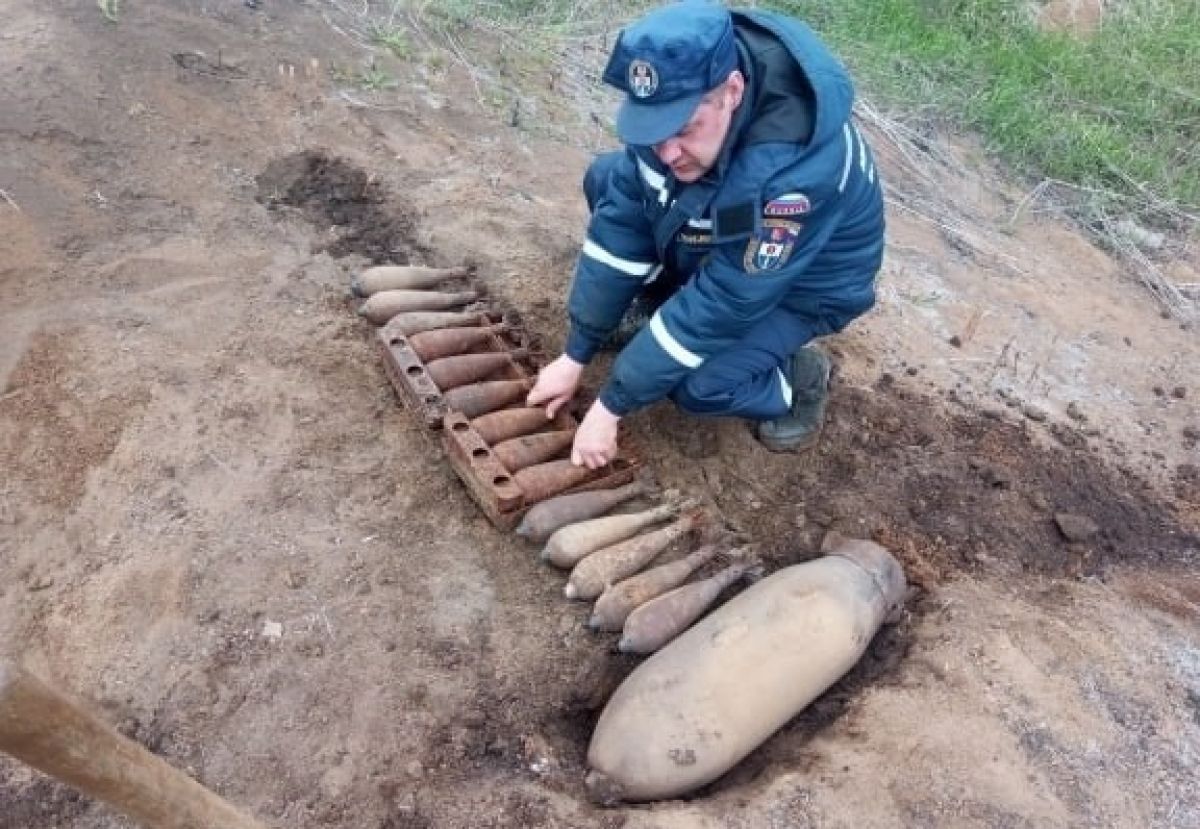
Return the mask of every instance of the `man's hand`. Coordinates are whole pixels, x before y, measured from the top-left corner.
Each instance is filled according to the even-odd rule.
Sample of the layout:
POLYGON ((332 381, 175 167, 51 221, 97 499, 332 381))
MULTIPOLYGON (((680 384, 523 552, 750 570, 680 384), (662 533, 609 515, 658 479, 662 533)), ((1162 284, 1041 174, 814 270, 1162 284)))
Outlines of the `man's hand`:
POLYGON ((591 407, 576 431, 571 458, 572 463, 578 466, 585 465, 592 470, 610 463, 617 454, 617 433, 620 417, 611 413, 598 399, 591 407))
POLYGON ((547 418, 553 419, 561 407, 571 400, 577 391, 584 366, 564 354, 542 368, 533 387, 529 393, 526 401, 529 406, 545 405, 547 418))

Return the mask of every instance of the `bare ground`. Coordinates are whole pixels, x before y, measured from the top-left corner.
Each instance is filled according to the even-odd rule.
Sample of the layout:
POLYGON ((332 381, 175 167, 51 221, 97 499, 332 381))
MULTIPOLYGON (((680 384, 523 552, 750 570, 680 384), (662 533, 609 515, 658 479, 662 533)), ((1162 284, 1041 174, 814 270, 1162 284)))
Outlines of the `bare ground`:
MULTIPOLYGON (((332 83, 327 69, 359 60, 314 4, 129 4, 114 26, 92 6, 11 9, 0 34, 0 249, 0 649, 87 700, 120 729, 274 825, 387 827, 1200 826, 1200 677, 1196 332, 1162 316, 1120 265, 1044 212, 1009 221, 1022 195, 964 148, 967 173, 930 159, 921 179, 891 156, 890 179, 914 192, 939 191, 957 205, 959 230, 896 206, 878 310, 831 344, 840 372, 822 449, 801 459, 763 454, 741 423, 691 423, 665 405, 630 420, 630 437, 661 482, 696 495, 764 546, 771 567, 812 557, 826 528, 875 537, 897 551, 917 589, 904 622, 883 631, 857 669, 724 779, 690 800, 608 811, 590 806, 581 787, 584 749, 599 706, 635 663, 583 628, 585 609, 562 600, 560 579, 537 566, 530 550, 484 521, 423 429, 396 404, 368 335, 344 295, 350 273, 372 260, 476 264, 481 279, 552 345, 563 337, 562 298, 585 218, 575 191, 588 154, 531 123, 481 110, 468 77, 430 60, 390 65, 402 87, 376 95, 332 83), (1054 520, 1059 512, 1091 518, 1095 534, 1067 542, 1054 520)), ((127 821, 6 760, 0 763, 0 826, 117 827, 127 821)), ((1182 248, 1171 267, 1194 269, 1194 251, 1182 248)))

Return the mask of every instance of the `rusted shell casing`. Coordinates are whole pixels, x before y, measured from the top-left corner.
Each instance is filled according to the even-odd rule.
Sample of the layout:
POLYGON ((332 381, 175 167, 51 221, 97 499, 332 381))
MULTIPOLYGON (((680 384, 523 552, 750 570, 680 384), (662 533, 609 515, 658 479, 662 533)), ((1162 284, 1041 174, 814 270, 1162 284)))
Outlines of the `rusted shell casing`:
POLYGON ((592 630, 621 631, 630 613, 649 601, 679 586, 696 570, 717 555, 721 548, 716 545, 706 545, 681 558, 655 567, 621 581, 607 589, 596 601, 588 625, 592 630))
POLYGON ((539 503, 526 514, 517 529, 517 534, 535 543, 542 543, 561 527, 605 514, 626 501, 646 494, 647 488, 641 481, 634 481, 619 487, 562 495, 539 503))
POLYGON ((475 418, 513 403, 523 398, 532 387, 532 380, 498 380, 461 386, 448 390, 443 396, 443 401, 448 409, 460 412, 468 418, 475 418))
POLYGON ((585 466, 576 466, 568 458, 535 465, 516 471, 513 475, 513 479, 524 495, 525 503, 530 504, 543 500, 603 474, 604 470, 592 470, 585 466))
POLYGON ((513 365, 514 360, 526 356, 527 352, 523 349, 517 349, 510 352, 495 352, 461 355, 437 359, 426 363, 425 370, 430 378, 442 392, 465 385, 482 381, 501 370, 513 365))
POLYGON ((678 587, 652 599, 633 610, 623 623, 623 633, 617 648, 624 653, 648 654, 657 650, 683 632, 713 604, 724 590, 743 576, 747 569, 746 564, 734 564, 708 578, 678 587))
POLYGON ((703 513, 697 511, 685 515, 666 526, 628 539, 595 551, 576 564, 571 572, 564 594, 571 599, 593 599, 599 596, 607 587, 635 574, 687 533, 695 529, 705 521, 703 513))
POLYGON ((505 468, 512 472, 556 458, 572 445, 576 429, 571 429, 517 437, 494 445, 492 451, 505 468))
POLYGON ((501 333, 508 328, 504 325, 468 328, 464 327, 454 327, 417 333, 410 336, 409 343, 419 358, 428 361, 464 354, 472 349, 492 342, 493 335, 501 333))
POLYGON ((400 313, 392 317, 379 331, 387 337, 405 337, 431 330, 473 326, 478 326, 489 321, 485 313, 473 311, 416 311, 400 313))
POLYGON ((436 268, 417 266, 375 266, 365 270, 351 282, 351 291, 357 297, 367 297, 386 290, 407 289, 425 289, 437 286, 449 279, 468 276, 469 270, 463 267, 451 268, 436 268))
POLYGON ((533 407, 505 409, 480 416, 471 422, 471 425, 486 443, 493 446, 507 440, 532 433, 552 422, 547 418, 545 409, 533 407))
POLYGON ((445 292, 414 290, 390 290, 373 294, 360 306, 359 313, 375 324, 383 324, 399 313, 418 311, 431 311, 444 310, 463 306, 478 299, 479 295, 477 291, 445 292))

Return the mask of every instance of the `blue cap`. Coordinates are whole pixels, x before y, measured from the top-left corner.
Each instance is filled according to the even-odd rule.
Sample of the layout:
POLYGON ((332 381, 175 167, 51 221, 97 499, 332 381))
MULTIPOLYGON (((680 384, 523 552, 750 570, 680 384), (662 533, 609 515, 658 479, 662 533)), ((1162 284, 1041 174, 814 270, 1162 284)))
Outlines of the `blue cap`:
POLYGON ((678 133, 688 122, 704 95, 724 82, 738 64, 732 21, 727 8, 702 0, 683 0, 650 13, 621 32, 603 75, 604 82, 625 92, 626 97, 619 110, 616 125, 621 141, 633 145, 654 145, 678 133))

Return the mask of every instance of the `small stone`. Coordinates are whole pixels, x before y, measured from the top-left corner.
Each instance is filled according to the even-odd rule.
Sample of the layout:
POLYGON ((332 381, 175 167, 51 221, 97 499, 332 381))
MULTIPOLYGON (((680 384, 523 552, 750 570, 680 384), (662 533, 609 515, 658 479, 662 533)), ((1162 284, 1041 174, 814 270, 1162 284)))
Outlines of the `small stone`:
POLYGON ((906 374, 909 376, 916 376, 918 373, 918 368, 914 366, 910 366, 906 368, 906 374))
POLYGON ((1153 394, 1158 397, 1162 397, 1165 395, 1165 391, 1161 385, 1155 385, 1152 389, 1153 394))
POLYGON ((961 337, 958 335, 954 335, 948 339, 948 343, 952 346, 956 348, 961 348, 963 344, 961 337))
POLYGON ((1035 422, 1043 422, 1047 420, 1049 414, 1044 410, 1032 405, 1027 405, 1022 408, 1022 414, 1027 418, 1035 422))
POLYGON ((1200 429, 1194 426, 1183 427, 1182 434, 1185 440, 1193 442, 1200 441, 1200 429))
POLYGON ((547 740, 539 734, 527 734, 520 737, 521 751, 522 757, 530 770, 538 774, 543 774, 552 769, 556 763, 554 753, 547 740))
POLYGON ((45 590, 54 585, 54 578, 51 576, 40 576, 30 584, 28 588, 31 592, 37 592, 45 590))
POLYGON ((293 570, 287 570, 284 575, 284 579, 286 586, 290 589, 298 589, 305 585, 306 579, 303 573, 293 570))
POLYGON ((1071 542, 1083 542, 1093 537, 1099 530, 1098 525, 1088 517, 1076 514, 1059 512, 1054 515, 1054 520, 1064 538, 1071 542))
POLYGON ((1185 386, 1180 385, 1173 388, 1172 392, 1172 396, 1176 399, 1182 400, 1186 398, 1187 390, 1185 386))
POLYGON ((283 627, 282 623, 268 619, 264 623, 261 633, 262 637, 273 641, 277 641, 282 638, 283 632, 283 627))
POLYGON ((1068 417, 1079 422, 1087 422, 1087 417, 1075 401, 1071 401, 1066 408, 1066 413, 1068 417))

